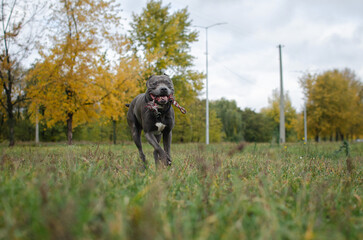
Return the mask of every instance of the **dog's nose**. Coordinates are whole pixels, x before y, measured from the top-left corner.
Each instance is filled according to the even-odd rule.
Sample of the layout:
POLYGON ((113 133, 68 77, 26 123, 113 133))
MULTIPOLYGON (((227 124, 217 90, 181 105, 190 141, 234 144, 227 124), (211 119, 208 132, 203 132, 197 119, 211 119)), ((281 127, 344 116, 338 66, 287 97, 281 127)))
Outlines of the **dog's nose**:
POLYGON ((160 89, 162 92, 167 92, 167 88, 164 87, 160 89))

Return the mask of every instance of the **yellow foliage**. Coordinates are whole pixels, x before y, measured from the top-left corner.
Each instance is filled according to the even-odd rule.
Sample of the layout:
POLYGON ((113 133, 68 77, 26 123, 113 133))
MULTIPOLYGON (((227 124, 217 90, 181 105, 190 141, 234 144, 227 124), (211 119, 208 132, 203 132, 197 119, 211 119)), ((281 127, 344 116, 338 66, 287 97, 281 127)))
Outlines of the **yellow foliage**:
MULTIPOLYGON (((81 123, 88 121, 97 116, 96 111, 100 108, 97 104, 107 91, 106 80, 104 75, 100 74, 100 66, 97 66, 97 61, 88 57, 76 56, 73 51, 63 55, 56 50, 63 50, 70 49, 69 45, 62 45, 54 49, 53 54, 45 58, 43 62, 36 65, 28 76, 32 83, 28 89, 28 95, 32 100, 30 107, 30 111, 36 111, 41 107, 45 109, 39 120, 45 119, 48 127, 49 127, 60 121, 64 122, 68 119, 67 113, 73 113, 73 127, 81 123)), ((77 52, 77 49, 72 50, 77 52)))
MULTIPOLYGON (((260 111, 270 118, 273 119, 276 124, 279 124, 280 120, 280 95, 279 90, 275 89, 272 94, 272 98, 269 98, 269 107, 265 108, 264 108, 260 111)), ((296 111, 293 107, 289 96, 287 93, 284 96, 284 100, 285 125, 286 131, 290 131, 296 128, 297 122, 297 118, 296 111)))
POLYGON ((49 127, 60 121, 64 122, 70 119, 73 123, 73 127, 98 117, 101 110, 100 105, 101 100, 110 94, 110 90, 112 87, 112 75, 109 71, 108 67, 100 50, 106 39, 111 40, 115 37, 110 35, 107 29, 112 24, 117 26, 120 19, 115 12, 118 6, 114 4, 114 0, 109 1, 83 0, 71 0, 67 1, 61 0, 54 7, 52 22, 59 27, 58 31, 53 38, 54 46, 48 53, 44 47, 40 47, 41 62, 37 63, 27 76, 28 84, 28 96, 32 99, 30 109, 33 113, 41 109, 40 120, 44 120, 49 127))
POLYGON ((116 73, 111 75, 108 73, 112 78, 107 83, 109 84, 108 88, 107 86, 108 92, 107 96, 102 100, 101 111, 102 116, 112 120, 116 121, 125 116, 127 109, 125 105, 126 103, 130 103, 133 98, 140 92, 139 78, 140 68, 139 63, 137 59, 132 57, 128 58, 125 57, 120 59, 116 67, 116 73))
POLYGON ((317 138, 331 138, 341 139, 339 138, 358 136, 363 133, 363 126, 362 122, 363 116, 363 108, 362 104, 363 94, 363 88, 362 84, 353 73, 348 68, 342 71, 334 70, 325 72, 321 74, 313 76, 308 74, 303 77, 300 82, 304 90, 307 101, 307 106, 308 134, 317 138))

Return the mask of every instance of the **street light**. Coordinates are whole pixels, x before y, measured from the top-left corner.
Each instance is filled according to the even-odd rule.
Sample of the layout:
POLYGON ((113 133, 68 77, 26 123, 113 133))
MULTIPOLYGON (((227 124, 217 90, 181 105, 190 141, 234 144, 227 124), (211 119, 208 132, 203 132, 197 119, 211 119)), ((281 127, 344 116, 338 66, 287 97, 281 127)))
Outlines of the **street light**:
POLYGON ((285 138, 285 117, 284 110, 285 112, 284 101, 284 97, 283 82, 282 63, 282 57, 281 48, 285 46, 279 45, 278 46, 279 50, 279 54, 280 72, 280 134, 279 143, 285 143, 286 139, 285 138))
POLYGON ((227 24, 226 22, 221 22, 223 23, 217 23, 207 26, 196 26, 194 27, 204 28, 206 31, 206 143, 208 146, 209 142, 209 108, 208 89, 208 28, 210 28, 218 25, 227 24))

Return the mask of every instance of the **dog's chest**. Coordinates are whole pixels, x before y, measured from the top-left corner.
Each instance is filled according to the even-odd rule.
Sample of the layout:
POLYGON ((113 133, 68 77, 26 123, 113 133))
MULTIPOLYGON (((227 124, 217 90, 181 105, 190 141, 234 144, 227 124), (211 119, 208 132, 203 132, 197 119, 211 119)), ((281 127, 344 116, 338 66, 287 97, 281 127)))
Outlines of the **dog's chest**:
POLYGON ((165 129, 166 125, 161 122, 156 122, 155 125, 157 128, 156 132, 155 133, 155 134, 160 135, 163 130, 165 129))

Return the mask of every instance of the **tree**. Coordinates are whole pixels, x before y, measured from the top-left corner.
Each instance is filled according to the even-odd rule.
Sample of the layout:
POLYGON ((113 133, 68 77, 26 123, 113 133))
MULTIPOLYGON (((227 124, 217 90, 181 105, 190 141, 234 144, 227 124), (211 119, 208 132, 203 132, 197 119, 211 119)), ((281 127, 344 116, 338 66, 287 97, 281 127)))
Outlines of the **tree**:
POLYGON ((106 69, 109 70, 103 74, 110 75, 109 90, 109 94, 102 100, 101 109, 101 115, 105 118, 111 121, 113 126, 113 141, 116 145, 116 125, 118 120, 125 118, 127 110, 125 106, 126 103, 130 103, 135 95, 140 92, 140 84, 139 86, 141 69, 137 59, 131 56, 123 55, 124 50, 121 51, 123 52, 119 52, 120 57, 118 58, 117 63, 114 68, 115 73, 113 75, 111 69, 106 69))
POLYGON ((223 98, 216 101, 211 101, 211 109, 215 111, 222 124, 222 128, 223 132, 224 140, 238 142, 238 141, 259 142, 265 142, 271 140, 272 130, 272 124, 270 120, 262 114, 258 113, 251 109, 247 108, 243 110, 239 108, 234 100, 230 101, 223 98))
POLYGON ((36 32, 29 31, 30 24, 34 20, 36 15, 42 7, 39 3, 32 1, 30 5, 27 1, 2 0, 0 13, 1 27, 0 40, 2 43, 0 49, 0 105, 1 111, 6 113, 7 124, 9 131, 9 146, 15 145, 14 130, 15 123, 14 110, 16 106, 25 100, 24 89, 24 67, 22 63, 29 55, 32 52, 36 34, 36 32))
MULTIPOLYGON (((206 137, 205 120, 205 100, 201 100, 197 98, 192 106, 188 110, 188 114, 184 115, 177 111, 176 112, 176 127, 173 131, 173 141, 182 142, 205 142, 206 137)), ((210 138, 210 142, 220 142, 223 140, 224 134, 222 130, 222 124, 221 120, 217 117, 217 113, 214 109, 210 109, 209 114, 210 131, 209 132, 210 138)))
POLYGON ((97 118, 100 110, 99 102, 109 94, 111 80, 105 65, 105 58, 101 51, 107 40, 112 40, 114 35, 110 30, 118 26, 119 18, 117 14, 119 5, 114 4, 114 0, 107 1, 87 0, 59 0, 58 4, 55 5, 52 12, 51 25, 58 27, 57 32, 52 32, 51 40, 54 45, 49 52, 46 45, 41 47, 40 52, 42 61, 36 64, 34 69, 30 72, 29 77, 31 83, 29 89, 29 95, 32 99, 31 110, 36 112, 40 106, 45 109, 41 119, 46 121, 48 128, 58 122, 67 123, 67 134, 68 144, 72 144, 72 133, 74 126, 97 118))
POLYGON ((334 69, 323 73, 314 75, 306 74, 300 79, 300 83, 303 88, 305 96, 307 100, 307 106, 308 134, 315 137, 316 141, 323 139, 337 140, 349 138, 358 137, 363 131, 363 126, 362 122, 363 116, 363 86, 352 70, 346 69, 341 71, 334 69))
MULTIPOLYGON (((190 44, 197 41, 198 32, 190 30, 191 24, 189 18, 189 14, 186 8, 170 13, 170 5, 162 6, 162 1, 158 1, 150 0, 140 15, 133 14, 133 20, 131 24, 130 41, 133 47, 132 49, 134 53, 144 65, 144 79, 153 74, 158 74, 169 73, 174 84, 176 98, 180 104, 184 106, 187 110, 190 109, 197 99, 198 93, 202 88, 202 81, 204 75, 196 71, 192 70, 194 57, 190 53, 190 44)), ((181 132, 183 131, 182 126, 177 124, 174 130, 181 132)), ((182 118, 190 123, 189 114, 188 114, 182 118)), ((143 81, 141 86, 145 89, 145 85, 143 81)), ((178 122, 180 115, 176 114, 178 122)))
POLYGON ((211 103, 211 109, 215 110, 219 119, 221 119, 223 132, 224 132, 225 140, 230 141, 234 141, 236 142, 244 140, 243 131, 244 127, 244 123, 242 118, 241 109, 237 107, 236 101, 230 101, 223 98, 221 100, 213 101, 211 103))
POLYGON ((244 129, 243 128, 244 136, 244 140, 248 142, 267 142, 271 140, 272 138, 273 132, 273 128, 274 126, 273 121, 263 114, 259 113, 257 113, 253 110, 249 108, 246 108, 241 112, 244 129))
POLYGON ((151 73, 162 74, 165 70, 171 69, 177 73, 183 72, 183 70, 192 66, 193 57, 189 53, 191 43, 197 41, 198 32, 190 30, 191 22, 189 19, 189 14, 186 8, 179 10, 174 13, 170 14, 170 4, 166 6, 162 6, 162 1, 156 1, 152 0, 148 2, 146 7, 140 15, 133 14, 133 21, 131 24, 130 38, 134 53, 146 60, 145 62, 147 67, 146 76, 153 74, 151 73))
MULTIPOLYGON (((285 98, 285 104, 284 108, 285 112, 285 121, 286 137, 288 141, 291 141, 296 140, 296 136, 297 136, 295 131, 297 122, 297 116, 295 108, 292 105, 291 100, 288 94, 289 93, 285 93, 284 100, 285 98)), ((268 99, 269 105, 268 107, 261 109, 261 113, 262 113, 272 120, 273 120, 274 124, 274 127, 276 135, 279 134, 280 113, 280 109, 279 105, 280 101, 280 95, 279 90, 275 89, 272 93, 272 97, 268 99)), ((279 139, 279 136, 276 136, 276 139, 279 139)))

